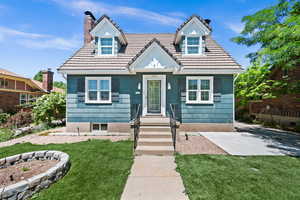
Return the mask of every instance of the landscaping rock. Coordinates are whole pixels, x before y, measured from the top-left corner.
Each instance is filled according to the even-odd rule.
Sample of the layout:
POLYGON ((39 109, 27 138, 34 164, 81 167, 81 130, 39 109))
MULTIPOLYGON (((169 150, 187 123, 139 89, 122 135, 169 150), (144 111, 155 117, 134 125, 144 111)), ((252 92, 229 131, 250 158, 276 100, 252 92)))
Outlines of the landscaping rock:
POLYGON ((20 162, 25 162, 29 160, 42 160, 40 159, 58 160, 59 162, 55 166, 49 169, 45 172, 41 174, 37 175, 26 180, 23 180, 19 182, 0 189, 0 199, 10 200, 8 199, 17 200, 21 200, 26 199, 30 197, 35 193, 41 190, 41 189, 48 188, 52 183, 56 181, 64 175, 68 170, 70 165, 69 162, 69 156, 65 153, 57 151, 35 151, 37 152, 32 152, 20 154, 4 158, 0 160, 0 169, 20 162))

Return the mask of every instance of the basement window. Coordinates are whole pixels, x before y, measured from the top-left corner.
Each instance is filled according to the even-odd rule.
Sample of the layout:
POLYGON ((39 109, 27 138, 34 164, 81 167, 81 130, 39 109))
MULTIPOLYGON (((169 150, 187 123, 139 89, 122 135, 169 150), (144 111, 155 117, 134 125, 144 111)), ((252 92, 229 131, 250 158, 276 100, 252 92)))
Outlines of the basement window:
POLYGON ((107 124, 93 123, 92 126, 92 131, 107 131, 108 125, 107 124))

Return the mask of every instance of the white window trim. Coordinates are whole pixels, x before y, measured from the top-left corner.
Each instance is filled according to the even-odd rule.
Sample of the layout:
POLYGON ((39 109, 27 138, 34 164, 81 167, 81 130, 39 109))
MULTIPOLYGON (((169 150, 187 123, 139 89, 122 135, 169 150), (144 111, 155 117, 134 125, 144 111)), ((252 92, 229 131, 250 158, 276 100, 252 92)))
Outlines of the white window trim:
POLYGON ((184 55, 189 56, 193 56, 202 55, 202 36, 200 35, 185 35, 185 51, 184 55), (188 45, 188 37, 199 37, 199 45, 188 45), (188 47, 198 47, 198 51, 199 49, 198 53, 190 54, 188 52, 188 47))
POLYGON ((115 37, 113 36, 100 36, 102 37, 98 37, 98 55, 101 56, 114 56, 115 54, 115 37), (101 38, 112 38, 112 45, 101 45, 101 38), (102 47, 112 47, 112 54, 102 54, 102 47))
POLYGON ((89 103, 104 104, 108 104, 112 103, 112 88, 111 77, 86 77, 85 80, 85 103, 89 103), (106 90, 110 92, 108 100, 101 100, 100 97, 99 81, 102 80, 109 80, 109 90, 106 90), (97 82, 97 100, 89 100, 88 95, 89 90, 88 89, 88 81, 91 80, 96 80, 97 82))
POLYGON ((186 79, 186 104, 212 104, 214 103, 213 96, 213 76, 187 76, 186 79), (200 92, 203 91, 200 87, 201 81, 202 80, 209 80, 210 82, 209 99, 210 100, 206 101, 201 100, 200 92), (194 90, 189 90, 188 87, 188 81, 191 80, 197 80, 197 88, 199 89, 195 90, 196 91, 197 91, 197 97, 196 101, 193 101, 189 100, 189 96, 188 92, 190 91, 194 91, 194 90))

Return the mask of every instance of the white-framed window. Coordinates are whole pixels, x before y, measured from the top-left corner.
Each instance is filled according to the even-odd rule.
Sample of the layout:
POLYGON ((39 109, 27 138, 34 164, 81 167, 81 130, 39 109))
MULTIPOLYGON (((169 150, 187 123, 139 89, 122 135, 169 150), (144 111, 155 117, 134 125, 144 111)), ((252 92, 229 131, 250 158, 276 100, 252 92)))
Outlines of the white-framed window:
POLYGON ((186 78, 186 103, 205 104, 213 104, 213 77, 211 76, 189 76, 187 77, 186 78))
POLYGON ((114 45, 115 41, 114 37, 99 37, 98 40, 98 55, 114 55, 114 45))
POLYGON ((111 77, 86 77, 86 89, 85 102, 88 103, 111 103, 111 77))
POLYGON ((200 36, 186 36, 185 43, 185 54, 188 55, 198 55, 202 54, 202 40, 200 36))

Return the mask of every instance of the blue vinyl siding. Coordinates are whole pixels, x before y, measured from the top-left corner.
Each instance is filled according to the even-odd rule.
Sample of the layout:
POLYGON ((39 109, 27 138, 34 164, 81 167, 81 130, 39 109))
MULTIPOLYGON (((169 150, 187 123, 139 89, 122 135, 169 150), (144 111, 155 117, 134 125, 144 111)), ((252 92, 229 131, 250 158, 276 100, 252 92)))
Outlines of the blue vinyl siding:
POLYGON ((86 104, 84 101, 84 86, 80 89, 80 85, 84 84, 85 76, 70 76, 69 74, 68 79, 67 110, 67 122, 96 122, 100 123, 119 122, 129 122, 131 117, 131 108, 132 104, 139 102, 140 96, 134 93, 137 89, 137 82, 139 78, 138 76, 112 76, 112 93, 113 95, 111 104, 86 104), (114 94, 119 94, 115 98, 114 94))
MULTIPOLYGON (((112 91, 113 95, 111 104, 87 104, 84 102, 85 76, 73 75, 69 75, 67 81, 68 85, 67 96, 67 122, 97 122, 101 123, 120 122, 129 122, 134 114, 134 104, 142 104, 142 74, 139 73, 135 75, 112 75, 112 91), (141 91, 138 90, 138 83, 141 83, 141 91)), ((214 100, 214 104, 186 104, 184 92, 185 93, 186 75, 173 75, 170 73, 165 73, 167 77, 166 96, 166 104, 167 116, 170 109, 170 104, 176 104, 176 111, 177 119, 184 123, 232 123, 233 119, 233 75, 214 75, 214 100), (169 91, 168 87, 168 82, 172 88, 169 91)))
MULTIPOLYGON (((186 104, 185 98, 180 98, 181 122, 184 123, 233 123, 233 75, 215 75, 214 78, 214 104, 186 104), (219 95, 217 98, 215 95, 219 95)), ((181 81, 182 84, 185 81, 181 81)))

